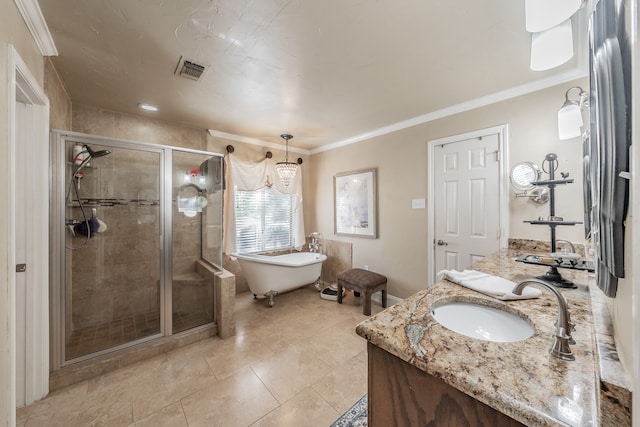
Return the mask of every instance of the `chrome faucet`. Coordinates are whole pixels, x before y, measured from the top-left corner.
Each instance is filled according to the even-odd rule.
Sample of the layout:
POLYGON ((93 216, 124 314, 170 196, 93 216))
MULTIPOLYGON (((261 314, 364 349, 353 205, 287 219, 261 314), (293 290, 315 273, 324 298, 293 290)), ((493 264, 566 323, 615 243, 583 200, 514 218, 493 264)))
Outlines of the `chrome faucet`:
POLYGON ((566 243, 570 246, 571 250, 572 253, 576 253, 576 249, 573 243, 567 240, 559 239, 557 239, 556 242, 556 244, 560 242, 562 242, 566 243))
POLYGON ((322 246, 323 248, 322 238, 320 233, 315 232, 308 235, 310 236, 311 240, 308 246, 309 246, 309 251, 311 252, 322 253, 322 246))
POLYGON ((552 346, 549 351, 551 355, 563 360, 576 360, 569 345, 573 340, 571 336, 573 325, 570 321, 570 317, 566 300, 562 294, 549 282, 536 278, 529 278, 517 284, 511 292, 517 295, 521 295, 525 287, 529 285, 539 285, 551 291, 556 297, 558 304, 558 313, 557 328, 552 346))

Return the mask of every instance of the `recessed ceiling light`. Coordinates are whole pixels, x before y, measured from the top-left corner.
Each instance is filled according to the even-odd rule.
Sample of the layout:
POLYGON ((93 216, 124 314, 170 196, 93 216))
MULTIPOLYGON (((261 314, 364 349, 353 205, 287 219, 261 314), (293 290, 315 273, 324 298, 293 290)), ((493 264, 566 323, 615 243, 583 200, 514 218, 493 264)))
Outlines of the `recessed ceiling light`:
POLYGON ((158 107, 150 104, 144 103, 140 103, 138 104, 139 108, 140 108, 146 111, 154 112, 158 111, 158 107))

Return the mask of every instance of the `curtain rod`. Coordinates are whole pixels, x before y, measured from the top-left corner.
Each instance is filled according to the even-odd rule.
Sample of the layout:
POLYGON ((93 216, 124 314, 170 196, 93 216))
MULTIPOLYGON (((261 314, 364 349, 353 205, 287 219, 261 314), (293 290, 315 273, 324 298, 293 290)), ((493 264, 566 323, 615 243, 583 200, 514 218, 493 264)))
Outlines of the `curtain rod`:
MULTIPOLYGON (((234 152, 235 150, 236 149, 232 146, 234 145, 228 145, 224 148, 226 148, 226 152, 230 154, 234 152)), ((274 156, 273 155, 271 151, 267 151, 265 154, 265 157, 270 159, 274 156)), ((299 157, 298 159, 297 157, 297 164, 301 165, 303 163, 303 159, 299 157)))

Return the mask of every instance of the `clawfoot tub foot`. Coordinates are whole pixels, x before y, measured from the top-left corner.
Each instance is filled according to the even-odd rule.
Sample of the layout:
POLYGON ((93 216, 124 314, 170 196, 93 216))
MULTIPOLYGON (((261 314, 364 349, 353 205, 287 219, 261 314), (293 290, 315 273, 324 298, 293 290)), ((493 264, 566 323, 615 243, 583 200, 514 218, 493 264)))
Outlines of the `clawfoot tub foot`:
POLYGON ((276 291, 270 291, 264 294, 264 296, 269 298, 268 305, 269 307, 273 307, 274 303, 274 297, 279 293, 276 291))

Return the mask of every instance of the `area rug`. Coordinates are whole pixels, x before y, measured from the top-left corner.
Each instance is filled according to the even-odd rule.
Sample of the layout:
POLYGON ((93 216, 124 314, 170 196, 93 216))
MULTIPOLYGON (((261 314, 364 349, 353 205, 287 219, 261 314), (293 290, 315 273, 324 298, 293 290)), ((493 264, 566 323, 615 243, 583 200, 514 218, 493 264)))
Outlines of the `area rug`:
POLYGON ((368 426, 367 407, 367 394, 365 394, 331 425, 331 427, 364 427, 368 426))

